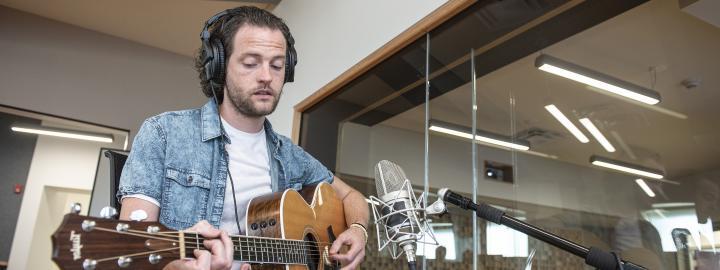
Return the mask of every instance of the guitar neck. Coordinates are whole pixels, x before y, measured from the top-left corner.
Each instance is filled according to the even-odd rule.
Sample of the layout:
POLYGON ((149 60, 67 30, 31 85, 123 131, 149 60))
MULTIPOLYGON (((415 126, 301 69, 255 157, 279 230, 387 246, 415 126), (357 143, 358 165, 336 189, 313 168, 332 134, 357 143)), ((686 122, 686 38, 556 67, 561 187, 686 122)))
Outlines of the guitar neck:
MULTIPOLYGON (((316 243, 308 241, 271 238, 235 235, 230 237, 233 243, 234 255, 234 260, 251 263, 290 264, 299 264, 306 265, 310 261, 317 261, 319 254, 316 243)), ((194 249, 206 249, 203 244, 204 237, 195 233, 189 232, 184 232, 184 238, 185 255, 192 258, 194 249)))

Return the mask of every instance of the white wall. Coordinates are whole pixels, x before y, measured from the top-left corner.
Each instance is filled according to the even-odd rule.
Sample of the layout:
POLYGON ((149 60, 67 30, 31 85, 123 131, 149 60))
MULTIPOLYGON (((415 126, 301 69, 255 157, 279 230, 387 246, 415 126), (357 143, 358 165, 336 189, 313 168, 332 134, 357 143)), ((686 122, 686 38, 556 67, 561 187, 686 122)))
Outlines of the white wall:
MULTIPOLYGON (((516 163, 513 162, 510 152, 480 145, 478 149, 478 195, 488 197, 581 211, 624 217, 635 217, 646 196, 639 190, 632 177, 556 160, 518 153, 516 163), (516 165, 515 185, 482 179, 483 160, 492 161, 516 165)), ((342 142, 338 150, 338 172, 374 178, 373 167, 379 160, 386 159, 395 162, 402 167, 414 185, 423 186, 424 142, 423 134, 382 125, 371 127, 349 123, 345 123, 341 133, 342 142)), ((430 134, 430 153, 429 182, 432 187, 438 188, 445 187, 462 192, 472 193, 472 178, 471 145, 469 141, 453 139, 430 134)))
POLYGON ((285 86, 282 99, 276 111, 270 118, 276 131, 289 136, 292 129, 293 107, 298 103, 334 79, 339 75, 446 2, 446 0, 425 0, 421 1, 411 0, 350 0, 338 1, 316 0, 305 0, 299 1, 290 0, 281 2, 273 12, 284 19, 290 28, 296 41, 299 62, 295 73, 295 82, 285 86))
MULTIPOLYGON (((99 153, 101 147, 120 148, 124 145, 124 140, 118 140, 111 144, 98 143, 45 136, 39 136, 35 147, 21 206, 8 264, 10 270, 32 269, 27 267, 30 260, 49 260, 50 254, 40 255, 42 251, 32 250, 31 246, 35 231, 48 231, 48 227, 53 231, 57 225, 37 222, 48 218, 37 216, 49 211, 42 211, 43 193, 47 187, 56 187, 90 192, 92 190, 99 153)), ((39 246, 46 246, 49 242, 49 235, 46 235, 46 242, 40 242, 39 246)), ((89 200, 83 203, 84 208, 88 206, 89 200)))
MULTIPOLYGON (((131 139, 144 119, 160 112, 199 106, 206 100, 200 91, 196 73, 192 68, 191 58, 96 32, 61 23, 0 6, 0 58, 0 103, 13 106, 131 130, 131 139)), ((443 4, 447 0, 342 1, 304 0, 300 1, 282 1, 273 12, 287 21, 296 40, 299 57, 295 82, 285 86, 283 97, 276 111, 270 118, 279 133, 290 136, 292 128, 293 107, 304 99, 443 4)))
MULTIPOLYGON (((68 212, 68 205, 79 202, 85 207, 80 214, 87 215, 87 203, 90 199, 90 191, 82 189, 60 188, 52 186, 45 186, 40 203, 40 207, 37 212, 36 223, 42 226, 35 226, 29 245, 33 254, 52 254, 52 243, 50 237, 60 225, 64 217, 68 212)), ((57 265, 53 263, 50 256, 31 256, 27 261, 24 269, 59 269, 57 265)), ((62 241, 67 239, 58 239, 62 241)))
POLYGON ((0 6, 0 75, 0 103, 17 107, 106 125, 130 130, 133 137, 144 118, 161 112, 202 105, 206 101, 200 90, 196 73, 193 69, 191 58, 96 32, 61 23, 26 13, 0 6))

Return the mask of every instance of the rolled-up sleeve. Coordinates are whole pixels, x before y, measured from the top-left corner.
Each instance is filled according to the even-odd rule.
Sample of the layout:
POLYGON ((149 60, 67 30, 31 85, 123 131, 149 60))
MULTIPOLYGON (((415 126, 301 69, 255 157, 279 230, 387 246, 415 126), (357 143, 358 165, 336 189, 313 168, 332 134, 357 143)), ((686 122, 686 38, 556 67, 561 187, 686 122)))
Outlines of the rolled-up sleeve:
POLYGON ((134 140, 133 146, 122 172, 117 194, 116 195, 119 202, 125 195, 142 195, 147 196, 157 201, 161 201, 162 189, 162 184, 164 177, 164 172, 166 140, 163 130, 155 118, 148 118, 142 125, 134 140))

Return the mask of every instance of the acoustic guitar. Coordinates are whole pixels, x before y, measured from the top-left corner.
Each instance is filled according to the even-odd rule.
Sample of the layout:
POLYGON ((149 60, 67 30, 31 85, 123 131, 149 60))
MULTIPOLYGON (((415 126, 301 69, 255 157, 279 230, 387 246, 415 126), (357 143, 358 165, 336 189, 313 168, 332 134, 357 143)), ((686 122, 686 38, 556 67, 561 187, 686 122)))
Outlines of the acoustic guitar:
MULTIPOLYGON (((324 182, 315 186, 309 186, 300 191, 288 190, 254 198, 249 202, 245 236, 231 236, 234 246, 234 260, 254 264, 253 269, 261 268, 282 269, 339 269, 339 264, 329 258, 329 249, 336 236, 346 230, 343 206, 330 185, 324 182)), ((173 231, 156 222, 140 222, 88 217, 70 213, 65 216, 63 222, 52 236, 52 260, 62 269, 161 269, 172 260, 193 257, 193 249, 204 249, 202 235, 187 231, 173 231)))

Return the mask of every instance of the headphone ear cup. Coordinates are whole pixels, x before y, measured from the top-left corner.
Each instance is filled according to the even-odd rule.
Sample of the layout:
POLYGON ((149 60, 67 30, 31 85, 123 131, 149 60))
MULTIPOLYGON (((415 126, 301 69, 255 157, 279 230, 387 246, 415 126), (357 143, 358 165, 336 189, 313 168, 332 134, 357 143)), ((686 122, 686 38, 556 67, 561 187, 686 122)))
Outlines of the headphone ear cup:
POLYGON ((297 54, 293 45, 292 44, 288 44, 288 48, 286 53, 285 72, 285 77, 284 79, 285 83, 294 81, 294 70, 295 66, 297 63, 297 54))
POLYGON ((210 81, 212 77, 212 66, 213 54, 212 49, 209 45, 207 41, 203 40, 202 44, 202 48, 201 55, 204 71, 202 80, 206 81, 210 81))
POLYGON ((211 82, 217 85, 224 85, 225 81, 225 57, 224 48, 221 41, 218 39, 210 39, 210 51, 212 58, 206 65, 206 70, 210 75, 208 78, 211 82))

